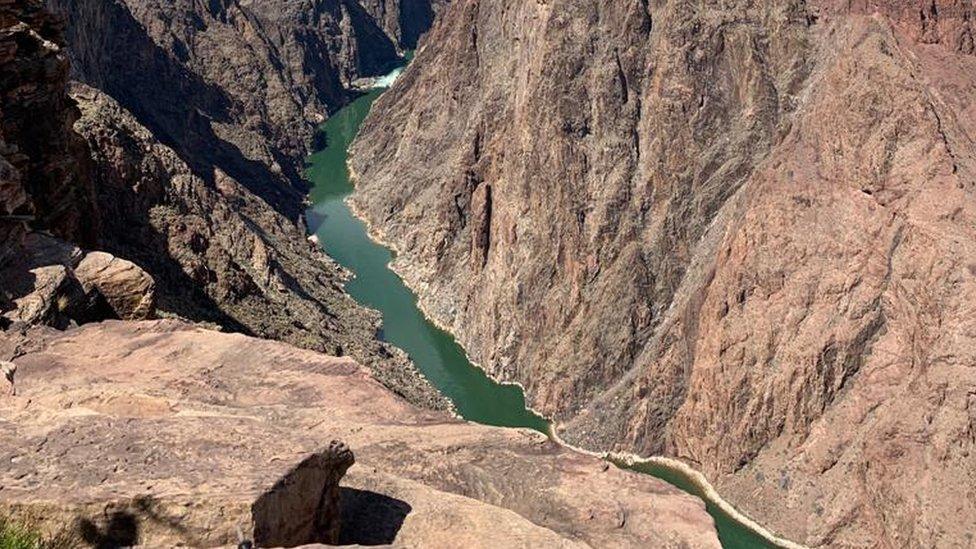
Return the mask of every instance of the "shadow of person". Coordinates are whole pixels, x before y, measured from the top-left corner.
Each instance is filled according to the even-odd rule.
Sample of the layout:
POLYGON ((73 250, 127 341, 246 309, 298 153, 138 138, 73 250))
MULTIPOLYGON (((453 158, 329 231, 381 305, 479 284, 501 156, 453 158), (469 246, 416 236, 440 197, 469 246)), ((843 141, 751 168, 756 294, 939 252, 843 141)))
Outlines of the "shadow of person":
POLYGON ((139 525, 135 516, 127 512, 118 511, 111 514, 103 527, 88 519, 82 519, 78 525, 78 533, 87 544, 98 549, 110 549, 133 546, 138 544, 139 536, 139 525))
POLYGON ((340 545, 355 545, 372 546, 393 544, 407 515, 412 511, 411 506, 404 501, 374 492, 345 487, 341 487, 340 492, 341 510, 340 545))

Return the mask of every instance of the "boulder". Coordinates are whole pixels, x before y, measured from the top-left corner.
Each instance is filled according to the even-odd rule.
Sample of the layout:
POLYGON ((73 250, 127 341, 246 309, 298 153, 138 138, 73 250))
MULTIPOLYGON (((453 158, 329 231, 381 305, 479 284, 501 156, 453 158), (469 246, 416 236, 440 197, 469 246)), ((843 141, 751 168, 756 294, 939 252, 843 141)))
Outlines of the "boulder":
POLYGON ((4 293, 5 311, 2 316, 7 324, 26 325, 43 324, 60 327, 66 326, 69 322, 68 310, 75 303, 83 299, 83 293, 76 280, 72 278, 68 269, 62 265, 49 265, 34 268, 29 271, 20 273, 15 277, 4 277, 4 293))
POLYGON ((111 308, 121 320, 141 320, 151 318, 155 312, 155 283, 152 277, 136 264, 104 252, 95 252, 87 253, 75 269, 75 275, 87 293, 96 291, 103 296, 111 308))

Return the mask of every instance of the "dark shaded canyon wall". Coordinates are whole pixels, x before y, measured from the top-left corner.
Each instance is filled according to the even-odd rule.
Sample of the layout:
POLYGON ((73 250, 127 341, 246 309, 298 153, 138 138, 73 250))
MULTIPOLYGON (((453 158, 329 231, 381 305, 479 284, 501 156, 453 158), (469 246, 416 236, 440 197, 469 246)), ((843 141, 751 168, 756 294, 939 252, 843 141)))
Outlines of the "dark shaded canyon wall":
POLYGON ((229 175, 218 170, 212 185, 196 175, 174 150, 160 143, 136 118, 105 93, 77 83, 71 89, 83 112, 75 127, 92 146, 93 172, 105 228, 114 231, 103 238, 109 250, 142 266, 156 278, 159 307, 164 313, 215 324, 230 330, 253 334, 340 356, 351 355, 372 369, 376 378, 396 392, 423 406, 442 407, 444 400, 421 377, 403 353, 376 339, 378 315, 357 305, 340 287, 346 273, 312 243, 307 241, 301 228, 273 209, 229 175))
POLYGON ((97 220, 92 213, 92 189, 83 160, 86 152, 84 142, 70 128, 79 115, 66 90, 69 67, 62 31, 62 21, 43 9, 42 3, 6 0, 0 3, 0 158, 0 217, 0 243, 7 252, 23 237, 27 222, 47 228, 61 236, 89 243, 93 241, 97 220))
POLYGON ((114 2, 95 0, 50 0, 47 5, 70 20, 67 35, 75 78, 112 96, 152 131, 161 142, 177 151, 200 176, 212 183, 214 167, 230 175, 285 214, 293 218, 300 214, 304 185, 299 174, 316 126, 351 98, 346 87, 359 76, 379 74, 395 65, 399 57, 395 43, 362 6, 352 0, 321 0, 254 2, 214 2, 134 0, 114 2))
POLYGON ((352 167, 358 178, 354 203, 380 236, 400 250, 395 267, 416 290, 429 313, 456 332, 473 357, 493 373, 526 385, 532 405, 558 418, 564 438, 591 447, 676 456, 701 468, 734 503, 784 535, 812 545, 966 545, 975 525, 976 327, 970 304, 976 292, 976 75, 972 2, 772 2, 609 1, 493 2, 466 0, 448 7, 401 81, 378 102, 353 149, 352 167))
POLYGON ((435 14, 442 6, 447 4, 447 0, 359 0, 360 4, 396 43, 403 49, 412 49, 417 46, 420 38, 432 25, 435 14))

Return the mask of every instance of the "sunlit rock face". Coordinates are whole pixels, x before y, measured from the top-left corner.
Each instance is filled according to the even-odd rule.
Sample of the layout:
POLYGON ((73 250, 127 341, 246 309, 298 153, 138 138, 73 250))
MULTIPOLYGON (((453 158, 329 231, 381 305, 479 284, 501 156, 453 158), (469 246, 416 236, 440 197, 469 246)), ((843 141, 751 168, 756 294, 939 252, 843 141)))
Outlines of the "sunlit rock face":
POLYGON ((587 446, 677 456, 701 468, 736 505, 789 537, 818 547, 881 541, 892 545, 967 546, 976 515, 974 449, 976 328, 970 305, 976 291, 976 145, 976 73, 971 2, 732 1, 723 3, 560 0, 533 2, 466 0, 448 7, 403 77, 378 101, 353 148, 351 166, 358 177, 354 205, 399 253, 395 265, 436 319, 453 329, 475 360, 496 375, 525 384, 532 406, 560 419, 563 437, 587 446))
POLYGON ((274 341, 213 332, 175 321, 115 322, 88 325, 64 332, 36 330, 27 334, 0 334, 0 354, 17 347, 17 395, 0 397, 0 454, 9 464, 0 471, 0 513, 36 517, 46 528, 73 528, 87 542, 98 533, 111 545, 216 547, 235 545, 243 538, 263 547, 292 547, 308 543, 408 547, 604 547, 719 548, 718 537, 702 501, 654 478, 618 469, 598 458, 573 452, 534 432, 490 427, 463 422, 447 413, 418 409, 381 386, 354 360, 317 354, 274 341), (113 521, 131 526, 113 529, 113 521))

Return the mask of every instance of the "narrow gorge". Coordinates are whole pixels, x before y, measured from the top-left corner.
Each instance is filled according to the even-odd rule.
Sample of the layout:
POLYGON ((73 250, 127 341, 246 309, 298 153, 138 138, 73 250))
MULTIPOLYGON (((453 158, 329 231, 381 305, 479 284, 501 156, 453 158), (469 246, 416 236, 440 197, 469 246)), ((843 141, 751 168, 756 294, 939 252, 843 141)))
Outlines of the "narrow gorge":
MULTIPOLYGON (((347 166, 348 149, 373 103, 401 74, 401 68, 377 80, 373 90, 334 115, 322 128, 326 147, 311 157, 308 179, 315 185, 312 190, 313 206, 308 213, 310 225, 326 253, 350 270, 352 277, 344 288, 360 303, 379 311, 383 317, 383 339, 405 351, 431 384, 450 400, 456 413, 466 420, 486 425, 531 429, 552 438, 552 427, 547 420, 527 408, 521 387, 498 383, 471 361, 449 333, 433 324, 418 307, 417 298, 390 268, 393 253, 370 238, 368 228, 350 208, 347 199, 354 189, 347 166)), ((634 461, 631 456, 601 456, 622 468, 654 476, 702 499, 715 522, 719 539, 725 549, 774 547, 790 543, 745 517, 714 493, 709 485, 679 463, 663 461, 644 462, 634 461)))
POLYGON ((969 547, 976 541, 976 8, 972 0, 269 0, 0 0, 0 464, 0 546, 21 549, 81 547, 285 547, 335 545, 415 547, 969 547))
POLYGON ((441 411, 448 405, 401 350, 383 340, 378 313, 358 305, 342 289, 348 273, 308 241, 304 223, 302 164, 317 125, 357 97, 357 87, 397 65, 422 30, 411 25, 417 16, 429 23, 436 7, 424 2, 392 2, 176 3, 2 0, 0 4, 0 194, 2 200, 0 390, 0 544, 21 548, 148 546, 293 546, 311 544, 438 546, 605 546, 718 547, 716 531, 701 502, 653 479, 634 476, 554 444, 542 434, 472 425, 441 411))

